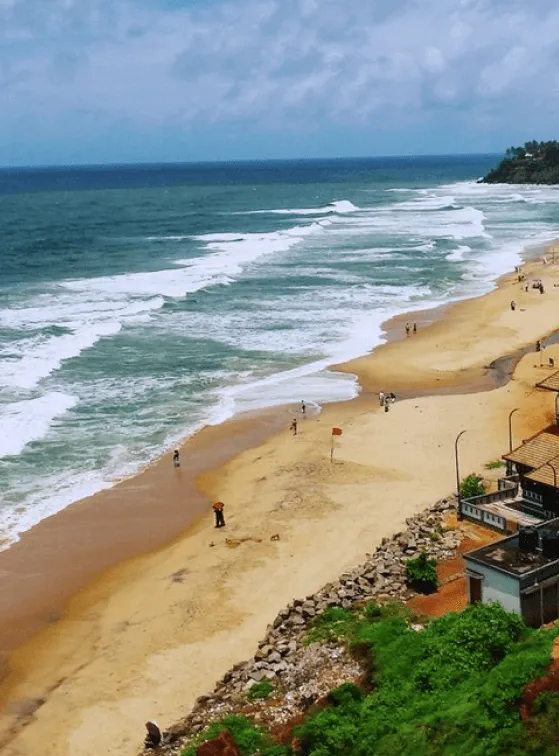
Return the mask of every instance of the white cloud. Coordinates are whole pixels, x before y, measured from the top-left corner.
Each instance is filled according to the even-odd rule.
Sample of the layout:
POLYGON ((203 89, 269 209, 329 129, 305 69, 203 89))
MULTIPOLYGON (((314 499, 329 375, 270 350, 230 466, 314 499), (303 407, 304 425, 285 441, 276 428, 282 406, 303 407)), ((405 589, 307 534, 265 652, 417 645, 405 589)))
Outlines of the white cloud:
MULTIPOLYGON (((463 0, 458 4, 442 0, 395 0, 233 0, 169 3, 158 0, 131 3, 120 0, 0 0, 0 130, 15 129, 22 118, 41 118, 45 128, 64 123, 70 112, 88 112, 108 124, 125 120, 133 127, 197 127, 209 123, 231 124, 238 120, 316 128, 329 124, 349 124, 358 119, 372 122, 391 117, 400 122, 428 115, 435 101, 450 103, 469 111, 471 120, 506 111, 508 118, 514 111, 520 87, 543 103, 550 72, 557 68, 559 11, 551 1, 538 0, 530 7, 515 0, 463 0)), ((524 100, 516 107, 525 115, 524 100)))
POLYGON ((445 59, 441 51, 438 47, 429 46, 425 49, 424 56, 424 65, 427 70, 433 73, 439 73, 445 69, 445 59))

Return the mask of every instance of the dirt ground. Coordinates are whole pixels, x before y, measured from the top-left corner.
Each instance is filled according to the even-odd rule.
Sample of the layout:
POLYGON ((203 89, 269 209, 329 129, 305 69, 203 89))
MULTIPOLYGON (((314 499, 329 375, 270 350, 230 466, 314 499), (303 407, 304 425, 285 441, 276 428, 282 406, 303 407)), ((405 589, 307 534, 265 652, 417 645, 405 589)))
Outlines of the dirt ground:
MULTIPOLYGON (((408 605, 414 612, 431 617, 438 617, 453 611, 461 611, 467 607, 467 581, 464 573, 465 567, 465 561, 460 555, 437 564, 437 573, 439 580, 439 590, 434 595, 418 595, 409 601, 408 605)), ((468 522, 457 522, 455 515, 450 515, 445 526, 450 529, 460 528, 464 536, 457 553, 462 554, 501 538, 501 534, 468 522)))

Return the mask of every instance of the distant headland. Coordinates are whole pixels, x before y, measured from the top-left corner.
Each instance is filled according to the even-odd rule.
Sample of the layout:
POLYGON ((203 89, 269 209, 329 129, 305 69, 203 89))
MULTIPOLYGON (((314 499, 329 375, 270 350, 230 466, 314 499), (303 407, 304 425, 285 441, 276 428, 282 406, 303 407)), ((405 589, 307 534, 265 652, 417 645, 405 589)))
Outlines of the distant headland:
POLYGON ((555 141, 541 142, 531 141, 520 147, 511 147, 506 150, 504 159, 484 177, 478 183, 545 184, 559 184, 559 142, 555 141))

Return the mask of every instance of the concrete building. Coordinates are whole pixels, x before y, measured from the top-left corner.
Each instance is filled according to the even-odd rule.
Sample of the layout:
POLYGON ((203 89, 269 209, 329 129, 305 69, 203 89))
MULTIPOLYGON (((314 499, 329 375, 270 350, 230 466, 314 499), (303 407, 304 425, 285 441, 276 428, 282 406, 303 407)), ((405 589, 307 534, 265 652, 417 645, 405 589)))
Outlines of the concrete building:
POLYGON ((465 555, 469 603, 480 601, 487 603, 493 601, 500 603, 506 610, 518 612, 529 626, 538 627, 559 618, 559 517, 535 527, 524 529, 513 535, 474 550, 465 555))

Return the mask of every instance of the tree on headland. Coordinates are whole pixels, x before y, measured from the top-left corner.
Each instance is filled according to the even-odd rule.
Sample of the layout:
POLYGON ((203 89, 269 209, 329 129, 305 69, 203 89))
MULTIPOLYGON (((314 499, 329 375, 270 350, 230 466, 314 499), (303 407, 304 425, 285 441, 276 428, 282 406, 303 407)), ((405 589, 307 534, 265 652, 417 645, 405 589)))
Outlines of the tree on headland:
POLYGON ((526 143, 522 146, 516 147, 512 146, 506 149, 504 158, 497 167, 491 170, 481 181, 487 183, 554 184, 559 183, 559 142, 555 141, 540 142, 533 140, 526 143))

